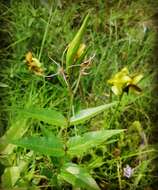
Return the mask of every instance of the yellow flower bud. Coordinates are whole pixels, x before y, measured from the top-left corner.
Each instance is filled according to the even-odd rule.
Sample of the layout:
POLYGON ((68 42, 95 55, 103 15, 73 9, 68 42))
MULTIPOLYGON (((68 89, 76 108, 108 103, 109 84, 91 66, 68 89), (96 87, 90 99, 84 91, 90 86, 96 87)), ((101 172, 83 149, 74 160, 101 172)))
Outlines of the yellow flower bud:
POLYGON ((77 59, 81 56, 84 51, 86 47, 87 46, 83 43, 82 43, 79 48, 76 55, 76 59, 77 59))

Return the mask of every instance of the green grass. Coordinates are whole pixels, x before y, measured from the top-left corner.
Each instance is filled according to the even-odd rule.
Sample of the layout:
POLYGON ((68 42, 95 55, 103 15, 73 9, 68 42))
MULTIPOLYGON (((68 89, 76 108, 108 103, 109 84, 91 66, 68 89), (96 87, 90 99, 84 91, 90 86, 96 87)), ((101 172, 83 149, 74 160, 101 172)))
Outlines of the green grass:
MULTIPOLYGON (((154 63, 153 52, 156 33, 151 21, 151 17, 155 11, 147 1, 111 1, 111 4, 107 1, 49 1, 53 4, 46 1, 22 1, 11 1, 9 6, 1 4, 2 9, 0 17, 4 26, 0 31, 8 37, 4 40, 4 46, 0 52, 2 67, 0 74, 2 79, 0 84, 1 106, 0 114, 1 136, 0 155, 1 169, 1 188, 20 189, 75 189, 77 185, 81 185, 81 189, 92 189, 91 185, 82 181, 88 175, 92 176, 100 188, 112 190, 120 189, 143 190, 150 187, 156 187, 157 176, 153 174, 154 168, 152 162, 155 157, 155 150, 149 142, 154 124, 152 120, 155 110, 154 106, 155 99, 153 92, 155 85, 154 78, 157 72, 150 66, 154 63), (57 72, 57 67, 50 58, 61 64, 64 57, 64 68, 65 66, 65 56, 63 52, 78 30, 89 9, 90 17, 84 36, 84 42, 89 48, 87 58, 95 54, 89 74, 82 77, 72 103, 70 99, 70 92, 61 76, 55 76, 50 80, 36 75, 28 70, 25 61, 25 55, 29 51, 44 64, 46 76, 57 72), (60 112, 67 119, 81 110, 106 104, 120 100, 112 92, 107 80, 123 68, 127 67, 131 73, 142 73, 144 77, 139 85, 143 91, 140 95, 132 94, 124 94, 117 110, 115 106, 97 115, 84 123, 72 125, 68 120, 68 129, 45 122, 39 115, 28 117, 17 109, 46 108, 60 112), (86 152, 80 154, 76 149, 74 156, 69 152, 63 157, 53 156, 51 151, 55 151, 50 143, 56 143, 51 133, 66 146, 73 136, 83 136, 78 140, 73 141, 78 145, 85 143, 86 152), (126 131, 109 139, 105 143, 102 136, 97 136, 99 141, 88 132, 112 129, 126 129, 126 131), (79 166, 69 164, 81 173, 80 179, 76 180, 74 175, 67 173, 68 161, 79 166), (40 140, 54 150, 46 149, 46 153, 38 147, 32 149, 28 143, 32 142, 32 147, 41 143, 35 143, 35 139, 40 140), (21 172, 14 171, 15 182, 10 182, 5 168, 18 167, 21 172), (134 174, 128 179, 122 173, 127 164, 134 168, 134 174), (17 139, 24 139, 25 136, 25 146, 17 139), (21 147, 8 143, 21 143, 21 147), (27 141, 26 137, 34 138, 27 141), (89 134, 85 138, 83 134, 89 134), (23 146, 29 149, 22 148, 23 146)), ((74 68, 69 81, 71 85, 78 80, 77 72, 74 68)), ((66 147, 56 146, 60 149, 66 152, 66 147)))

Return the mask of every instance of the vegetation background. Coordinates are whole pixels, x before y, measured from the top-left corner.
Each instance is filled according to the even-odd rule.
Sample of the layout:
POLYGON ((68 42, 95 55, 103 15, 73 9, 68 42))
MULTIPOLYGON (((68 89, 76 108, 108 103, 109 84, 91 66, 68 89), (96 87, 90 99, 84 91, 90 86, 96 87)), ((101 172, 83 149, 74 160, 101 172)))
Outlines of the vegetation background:
MULTIPOLYGON (((114 75, 124 67, 127 67, 130 73, 142 73, 144 77, 140 83, 143 92, 139 95, 131 93, 124 95, 117 110, 113 107, 98 115, 85 123, 73 127, 69 127, 65 134, 67 139, 75 135, 82 135, 87 132, 108 129, 127 129, 126 133, 119 136, 112 137, 106 145, 103 141, 99 145, 88 150, 80 156, 76 155, 70 158, 72 163, 77 164, 87 170, 91 175, 100 189, 132 189, 146 190, 157 189, 157 145, 157 118, 157 44, 157 11, 158 3, 155 1, 131 0, 73 0, 54 0, 50 1, 42 0, 13 0, 11 1, 1 1, 0 6, 1 37, 0 40, 1 48, 0 53, 1 65, 0 74, 1 78, 0 87, 1 108, 0 109, 0 129, 1 143, 0 147, 1 153, 0 161, 1 189, 75 189, 79 188, 88 189, 92 188, 85 186, 80 187, 81 181, 71 181, 72 175, 65 179, 62 175, 57 177, 62 162, 55 157, 45 156, 11 144, 7 141, 11 139, 17 139, 36 135, 42 136, 48 133, 49 129, 55 136, 60 136, 61 130, 37 119, 28 118, 22 113, 17 111, 17 108, 26 108, 35 107, 56 109, 61 112, 65 117, 67 114, 67 109, 70 105, 69 99, 69 93, 66 88, 63 81, 60 77, 46 78, 41 77, 28 70, 25 60, 25 55, 30 51, 44 65, 46 76, 57 72, 57 66, 53 64, 52 59, 61 64, 64 50, 71 41, 80 27, 85 16, 90 9, 90 18, 85 32, 83 41, 88 47, 87 58, 95 54, 89 74, 81 78, 79 87, 75 96, 74 107, 74 112, 86 108, 95 107, 119 100, 117 96, 112 95, 111 88, 106 81, 114 75), (127 165, 135 169, 134 174, 128 178, 123 172, 127 165), (17 174, 17 168, 21 171, 17 174), (46 132, 44 128, 48 129, 46 132)), ((74 73, 72 77, 76 77, 74 73)))

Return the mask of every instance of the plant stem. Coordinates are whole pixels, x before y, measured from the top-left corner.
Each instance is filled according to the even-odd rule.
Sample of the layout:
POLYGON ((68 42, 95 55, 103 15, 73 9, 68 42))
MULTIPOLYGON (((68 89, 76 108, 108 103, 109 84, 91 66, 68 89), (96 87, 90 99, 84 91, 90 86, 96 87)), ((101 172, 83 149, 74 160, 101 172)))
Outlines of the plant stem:
POLYGON ((77 83, 73 92, 74 96, 76 94, 80 81, 82 75, 80 71, 79 76, 77 80, 77 83))
POLYGON ((74 95, 70 85, 70 82, 68 81, 67 80, 68 84, 68 89, 70 97, 69 100, 70 104, 69 104, 68 117, 67 115, 68 121, 68 126, 67 127, 71 126, 70 125, 70 119, 73 105, 74 97, 74 95))
POLYGON ((121 165, 120 160, 121 159, 117 160, 117 173, 119 185, 119 189, 121 190, 122 188, 122 184, 121 179, 120 170, 121 166, 120 168, 121 165))
POLYGON ((115 118, 117 112, 120 106, 122 98, 124 93, 122 93, 119 99, 119 101, 115 110, 110 120, 109 124, 109 128, 111 128, 111 125, 113 121, 115 118))

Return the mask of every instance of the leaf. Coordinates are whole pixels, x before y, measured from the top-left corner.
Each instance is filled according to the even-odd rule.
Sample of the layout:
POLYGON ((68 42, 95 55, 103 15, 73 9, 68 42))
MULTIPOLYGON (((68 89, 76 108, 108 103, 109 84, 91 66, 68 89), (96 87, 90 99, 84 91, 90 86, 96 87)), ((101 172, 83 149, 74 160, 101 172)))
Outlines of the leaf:
POLYGON ((74 38, 69 45, 68 50, 66 56, 66 69, 68 72, 68 67, 72 65, 73 61, 78 50, 81 43, 82 38, 86 29, 88 22, 89 15, 88 13, 84 20, 80 28, 74 38))
POLYGON ((59 138, 55 137, 57 136, 52 135, 50 138, 50 136, 48 137, 30 137, 22 139, 16 140, 12 140, 11 143, 24 148, 30 149, 34 151, 38 152, 42 154, 50 156, 59 157, 64 156, 65 152, 64 151, 63 145, 59 138))
POLYGON ((11 154, 15 146, 11 144, 8 144, 8 140, 11 140, 21 138, 25 133, 28 129, 29 125, 28 127, 27 121, 26 119, 22 119, 18 117, 17 117, 11 126, 7 131, 0 139, 0 153, 3 154, 11 154))
POLYGON ((68 153, 71 155, 77 155, 81 154, 85 152, 89 149, 98 145, 102 143, 113 136, 118 134, 124 131, 123 129, 121 130, 102 130, 98 131, 88 132, 84 134, 82 135, 84 136, 79 136, 71 137, 68 141, 67 145, 68 149, 68 153))
POLYGON ((65 127, 67 124, 65 117, 59 112, 58 111, 47 108, 34 108, 32 107, 28 109, 19 109, 19 110, 24 116, 39 120, 50 124, 58 126, 65 127))
POLYGON ((82 168, 75 164, 71 163, 66 163, 61 170, 60 177, 64 179, 66 181, 71 184, 75 187, 79 187, 84 188, 88 190, 98 190, 100 189, 96 182, 95 181, 87 171, 83 168, 82 168))
POLYGON ((2 176, 2 187, 5 188, 10 188, 14 186, 18 179, 19 179, 20 175, 19 167, 9 167, 7 168, 6 168, 2 176))
POLYGON ((70 119, 70 125, 74 125, 82 123, 87 120, 106 110, 107 109, 108 109, 115 105, 117 103, 115 102, 113 103, 107 104, 92 108, 85 109, 80 111, 72 117, 70 119))
POLYGON ((17 161, 18 163, 19 161, 18 166, 10 167, 8 167, 5 169, 1 179, 2 179, 2 184, 3 188, 9 188, 9 186, 12 190, 12 188, 19 179, 20 177, 20 173, 24 171, 27 167, 31 159, 30 160, 31 156, 32 158, 33 152, 29 151, 31 152, 27 153, 23 159, 24 160, 17 161))

